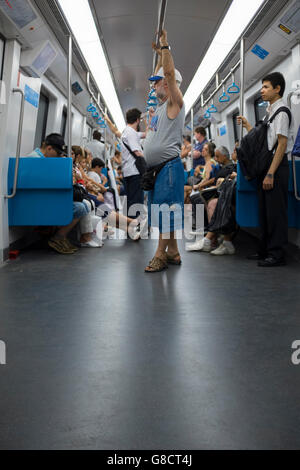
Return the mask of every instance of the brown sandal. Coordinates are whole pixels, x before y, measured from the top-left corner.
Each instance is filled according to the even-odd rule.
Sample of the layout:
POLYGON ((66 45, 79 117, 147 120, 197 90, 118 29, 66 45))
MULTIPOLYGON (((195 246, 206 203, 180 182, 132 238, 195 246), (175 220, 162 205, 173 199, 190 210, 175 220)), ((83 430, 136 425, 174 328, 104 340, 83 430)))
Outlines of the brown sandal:
POLYGON ((145 272, 148 273, 160 272, 168 268, 167 263, 166 261, 160 258, 154 257, 149 263, 147 267, 145 268, 145 272), (146 268, 150 268, 150 270, 148 269, 146 268))
POLYGON ((182 264, 182 261, 179 253, 174 254, 176 255, 171 256, 167 253, 166 252, 167 258, 167 263, 169 264, 176 265, 178 266, 182 264))

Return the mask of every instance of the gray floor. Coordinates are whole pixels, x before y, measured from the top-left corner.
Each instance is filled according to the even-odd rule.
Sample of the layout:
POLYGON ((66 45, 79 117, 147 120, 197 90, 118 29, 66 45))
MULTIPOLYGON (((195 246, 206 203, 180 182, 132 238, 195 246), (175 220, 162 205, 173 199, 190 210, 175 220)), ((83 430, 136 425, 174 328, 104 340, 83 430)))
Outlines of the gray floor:
POLYGON ((239 254, 233 257, 214 257, 208 254, 184 253, 182 267, 171 267, 168 271, 154 275, 144 275, 143 268, 153 253, 154 242, 110 241, 100 250, 84 249, 74 256, 61 256, 44 249, 30 250, 0 270, 0 288, 1 304, 0 337, 7 344, 7 366, 0 366, 0 449, 277 449, 300 448, 300 367, 291 364, 291 343, 300 337, 300 317, 299 310, 300 290, 299 261, 292 256, 289 266, 269 270, 257 268, 255 263, 245 260, 246 247, 253 242, 244 234, 239 234, 239 254))

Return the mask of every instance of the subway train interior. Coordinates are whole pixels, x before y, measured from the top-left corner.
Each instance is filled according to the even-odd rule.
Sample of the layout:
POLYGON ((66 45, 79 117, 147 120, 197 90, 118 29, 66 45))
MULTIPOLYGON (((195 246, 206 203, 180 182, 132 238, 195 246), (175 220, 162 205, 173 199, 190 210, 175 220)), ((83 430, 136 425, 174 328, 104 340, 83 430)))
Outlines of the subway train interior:
MULTIPOLYGON (((100 216, 93 215, 92 238, 81 239, 79 223, 72 228, 68 251, 60 254, 49 242, 55 231, 71 223, 73 216, 72 145, 84 154, 96 130, 101 133, 107 185, 112 188, 110 202, 117 213, 123 214, 127 196, 119 192, 121 172, 114 153, 122 148, 121 138, 112 131, 113 125, 122 133, 126 126, 126 111, 136 108, 142 112, 141 132, 157 102, 149 77, 153 76, 161 54, 159 40, 162 30, 166 30, 170 53, 182 77, 181 89, 186 110, 183 135, 191 138, 190 151, 184 161, 186 178, 192 177, 192 154, 197 143, 195 129, 204 127, 208 140, 232 155, 246 133, 237 118, 244 115, 253 127, 264 119, 269 104, 261 98, 262 79, 272 72, 280 72, 285 79, 284 105, 291 109, 290 139, 295 143, 300 123, 300 0, 151 0, 0 0, 0 427, 0 449, 171 450, 300 449, 300 320, 299 316, 300 162, 294 152, 289 152, 288 233, 286 265, 263 269, 246 257, 254 252, 259 234, 255 185, 243 178, 239 164, 234 188, 236 201, 234 254, 213 257, 209 252, 187 250, 187 246, 200 238, 190 227, 178 241, 182 264, 174 263, 156 274, 144 272, 157 247, 157 231, 144 224, 143 237, 134 226, 131 239, 100 216), (52 134, 60 134, 65 142, 65 158, 34 158, 30 155, 52 134)), ((188 227, 192 219, 191 204, 186 203, 185 222, 188 227)))

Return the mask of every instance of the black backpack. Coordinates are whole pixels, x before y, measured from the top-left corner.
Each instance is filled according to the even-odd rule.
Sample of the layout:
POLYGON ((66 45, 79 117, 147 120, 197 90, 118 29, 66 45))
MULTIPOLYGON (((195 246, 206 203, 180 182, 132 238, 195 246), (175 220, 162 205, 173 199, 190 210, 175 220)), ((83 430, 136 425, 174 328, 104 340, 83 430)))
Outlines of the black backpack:
POLYGON ((258 177, 264 177, 266 174, 271 164, 274 152, 278 144, 278 141, 270 152, 268 145, 267 133, 269 125, 280 112, 286 112, 289 118, 289 125, 291 125, 291 120, 292 118, 290 110, 286 107, 280 107, 273 115, 270 119, 266 118, 258 125, 249 131, 247 135, 241 140, 241 144, 239 148, 237 148, 237 154, 242 173, 247 180, 252 180, 258 177))

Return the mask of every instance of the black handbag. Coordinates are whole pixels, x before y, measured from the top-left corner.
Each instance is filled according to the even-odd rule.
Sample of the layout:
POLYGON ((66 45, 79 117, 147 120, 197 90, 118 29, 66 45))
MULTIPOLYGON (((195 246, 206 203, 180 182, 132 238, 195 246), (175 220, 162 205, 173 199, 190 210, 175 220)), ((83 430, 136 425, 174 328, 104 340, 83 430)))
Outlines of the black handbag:
POLYGON ((163 169, 166 164, 173 160, 177 159, 179 157, 174 157, 150 169, 145 173, 144 174, 142 178, 141 186, 144 191, 149 191, 154 189, 156 179, 161 170, 163 169))
POLYGON ((143 176, 145 172, 146 174, 147 168, 147 164, 145 158, 141 156, 137 157, 135 154, 127 144, 122 140, 123 143, 127 149, 135 159, 135 164, 137 169, 141 176, 143 176))

